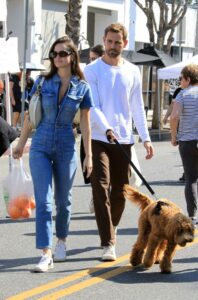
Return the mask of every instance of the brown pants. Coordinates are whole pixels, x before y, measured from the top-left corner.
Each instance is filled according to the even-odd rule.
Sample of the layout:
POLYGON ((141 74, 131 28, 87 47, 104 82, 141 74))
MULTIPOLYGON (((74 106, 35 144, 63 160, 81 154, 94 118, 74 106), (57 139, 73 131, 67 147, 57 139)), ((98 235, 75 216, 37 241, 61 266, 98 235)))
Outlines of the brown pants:
MULTIPOLYGON (((93 165, 93 170, 91 176, 91 181, 93 196, 96 220, 98 228, 101 241, 101 246, 107 246, 115 244, 115 239, 114 226, 118 225, 125 207, 125 199, 123 195, 123 185, 129 183, 130 171, 129 162, 120 150, 116 144, 111 144, 98 141, 92 139, 93 165)), ((131 144, 123 145, 130 158, 131 156, 131 144)))

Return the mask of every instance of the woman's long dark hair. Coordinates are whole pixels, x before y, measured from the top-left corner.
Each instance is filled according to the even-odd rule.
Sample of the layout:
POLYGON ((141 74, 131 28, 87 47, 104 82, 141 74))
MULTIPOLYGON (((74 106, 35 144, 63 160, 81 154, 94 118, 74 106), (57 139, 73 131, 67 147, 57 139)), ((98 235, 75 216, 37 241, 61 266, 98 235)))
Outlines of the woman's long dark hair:
MULTIPOLYGON (((84 79, 84 76, 82 71, 81 71, 79 62, 80 62, 77 48, 72 40, 69 36, 66 35, 62 37, 57 39, 52 45, 49 51, 49 54, 52 50, 53 52, 55 47, 57 44, 67 44, 67 48, 72 51, 73 59, 71 63, 71 71, 72 75, 77 75, 80 79, 84 79)), ((49 72, 45 75, 45 78, 48 79, 52 77, 56 72, 57 74, 57 67, 55 66, 54 61, 52 58, 49 58, 50 62, 50 68, 49 72)))

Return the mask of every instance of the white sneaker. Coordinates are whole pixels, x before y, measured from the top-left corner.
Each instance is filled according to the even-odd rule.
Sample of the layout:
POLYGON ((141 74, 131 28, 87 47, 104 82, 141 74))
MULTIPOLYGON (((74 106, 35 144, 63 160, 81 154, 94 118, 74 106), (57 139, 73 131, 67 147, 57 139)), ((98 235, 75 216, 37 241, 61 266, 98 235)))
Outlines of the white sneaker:
POLYGON ((55 248, 54 259, 55 262, 62 262, 66 260, 66 246, 64 241, 60 240, 58 240, 55 248))
POLYGON ((90 213, 94 213, 94 207, 93 198, 92 198, 89 204, 89 207, 90 213))
POLYGON ((40 273, 47 272, 48 270, 53 268, 54 267, 53 263, 53 259, 48 255, 47 254, 43 254, 38 264, 34 267, 32 271, 35 272, 40 273))
POLYGON ((115 245, 110 245, 112 246, 103 247, 103 251, 102 260, 105 261, 114 261, 116 260, 115 245))

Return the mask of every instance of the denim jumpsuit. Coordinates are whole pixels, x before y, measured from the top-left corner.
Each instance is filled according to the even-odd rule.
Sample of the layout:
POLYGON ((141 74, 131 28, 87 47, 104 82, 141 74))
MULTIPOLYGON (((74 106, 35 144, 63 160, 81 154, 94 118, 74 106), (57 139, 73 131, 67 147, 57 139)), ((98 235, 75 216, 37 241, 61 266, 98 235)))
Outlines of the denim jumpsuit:
MULTIPOLYGON (((79 80, 76 76, 72 76, 68 90, 59 104, 59 90, 61 83, 60 77, 56 74, 52 78, 44 80, 41 91, 42 97, 42 108, 43 112, 42 119, 33 137, 30 152, 30 168, 33 181, 36 203, 36 247, 40 249, 47 248, 52 248, 53 233, 52 222, 52 201, 53 197, 52 188, 52 177, 54 180, 54 194, 56 209, 56 217, 55 221, 56 233, 57 238, 64 239, 68 234, 71 212, 71 200, 72 186, 77 166, 77 160, 75 142, 75 138, 73 133, 72 124, 75 114, 79 108, 88 108, 93 106, 92 98, 89 86, 85 81, 79 80)), ((35 92, 37 84, 42 78, 38 78, 33 87, 30 96, 35 92)))

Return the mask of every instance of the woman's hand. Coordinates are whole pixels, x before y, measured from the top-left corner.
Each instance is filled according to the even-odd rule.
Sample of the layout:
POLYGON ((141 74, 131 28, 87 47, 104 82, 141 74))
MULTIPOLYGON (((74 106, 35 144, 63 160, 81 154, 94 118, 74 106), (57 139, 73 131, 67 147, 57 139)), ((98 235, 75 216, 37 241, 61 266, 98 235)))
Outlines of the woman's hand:
POLYGON ((177 146, 178 144, 178 140, 177 142, 176 136, 171 136, 171 143, 173 146, 177 146))
POLYGON ((86 154, 83 164, 83 172, 86 172, 86 178, 89 178, 91 174, 93 167, 92 158, 93 157, 89 155, 88 157, 86 154))
POLYGON ((14 159, 18 159, 22 157, 23 153, 23 147, 22 147, 19 145, 17 145, 13 150, 13 151, 12 155, 14 159))

